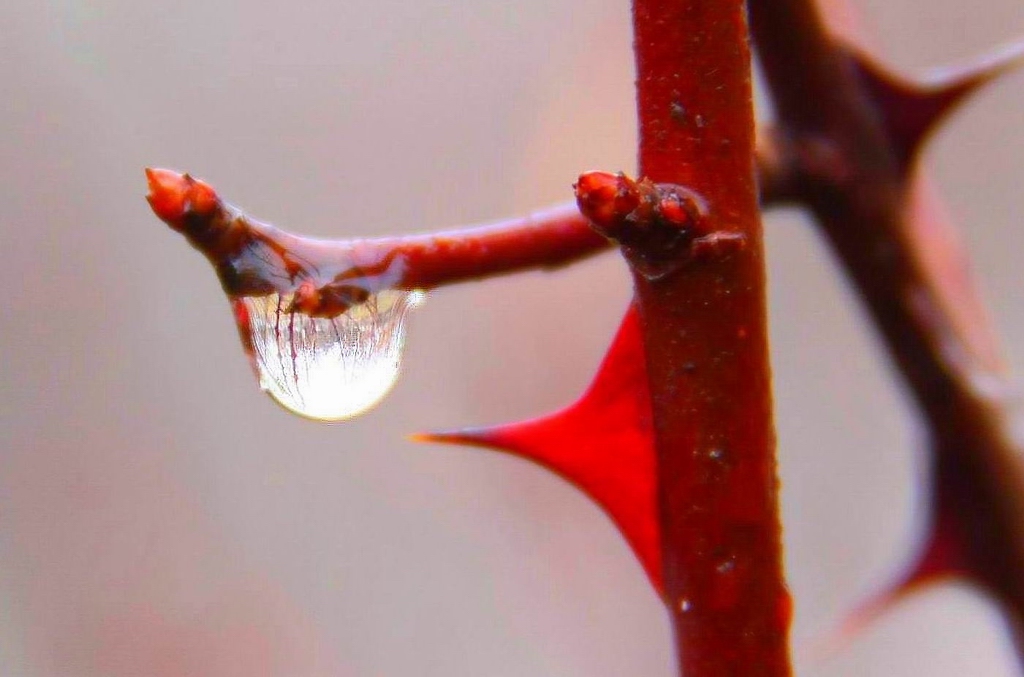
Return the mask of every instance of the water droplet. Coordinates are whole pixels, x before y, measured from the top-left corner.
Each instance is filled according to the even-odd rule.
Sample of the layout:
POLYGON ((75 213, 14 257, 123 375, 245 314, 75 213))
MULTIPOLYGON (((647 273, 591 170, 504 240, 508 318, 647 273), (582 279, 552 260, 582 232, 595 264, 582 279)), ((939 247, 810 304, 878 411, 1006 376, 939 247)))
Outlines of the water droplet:
POLYGON ((244 297, 235 301, 236 315, 244 346, 248 352, 262 389, 283 407, 299 415, 316 420, 335 421, 351 418, 365 412, 382 400, 397 380, 405 337, 405 320, 408 310, 420 304, 426 296, 422 291, 386 290, 368 296, 367 300, 334 317, 312 317, 300 311, 288 312, 293 306, 293 295, 272 294, 260 297, 244 297))
POLYGON ((680 610, 685 613, 690 611, 693 605, 691 601, 687 598, 682 598, 679 604, 680 610))

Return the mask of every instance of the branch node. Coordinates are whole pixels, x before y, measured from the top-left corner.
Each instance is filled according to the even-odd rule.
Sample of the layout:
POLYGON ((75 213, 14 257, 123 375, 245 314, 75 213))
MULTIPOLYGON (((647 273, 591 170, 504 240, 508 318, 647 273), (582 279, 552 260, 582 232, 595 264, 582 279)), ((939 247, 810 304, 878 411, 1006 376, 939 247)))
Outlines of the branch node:
POLYGON ((581 213, 589 219, 595 231, 619 243, 629 262, 650 280, 663 279, 688 262, 728 250, 734 245, 722 245, 727 241, 734 243, 742 238, 733 234, 711 233, 708 229, 707 208, 704 199, 691 189, 675 184, 653 182, 646 178, 634 180, 622 173, 591 171, 581 175, 574 187, 581 213))

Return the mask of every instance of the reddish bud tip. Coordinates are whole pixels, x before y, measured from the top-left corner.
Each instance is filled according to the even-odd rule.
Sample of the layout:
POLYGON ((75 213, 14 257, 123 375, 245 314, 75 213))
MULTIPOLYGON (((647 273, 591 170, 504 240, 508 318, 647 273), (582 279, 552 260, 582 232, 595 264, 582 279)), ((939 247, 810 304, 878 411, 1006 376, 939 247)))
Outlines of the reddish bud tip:
POLYGON ((665 221, 681 229, 693 226, 697 220, 698 215, 696 205, 690 200, 673 192, 669 192, 662 197, 658 205, 658 212, 665 221))
POLYGON ((187 190, 187 185, 184 176, 170 170, 146 168, 146 174, 150 191, 147 199, 155 214, 170 225, 184 215, 187 190))
POLYGON ((612 229, 619 225, 639 206, 640 198, 636 183, 621 173, 615 174, 598 171, 582 173, 574 187, 578 205, 582 214, 603 232, 612 229))
POLYGON ((218 206, 219 199, 214 190, 209 185, 186 174, 181 174, 172 170, 146 168, 146 174, 150 191, 147 199, 155 214, 173 228, 180 230, 182 226, 182 219, 188 214, 208 215, 218 206))

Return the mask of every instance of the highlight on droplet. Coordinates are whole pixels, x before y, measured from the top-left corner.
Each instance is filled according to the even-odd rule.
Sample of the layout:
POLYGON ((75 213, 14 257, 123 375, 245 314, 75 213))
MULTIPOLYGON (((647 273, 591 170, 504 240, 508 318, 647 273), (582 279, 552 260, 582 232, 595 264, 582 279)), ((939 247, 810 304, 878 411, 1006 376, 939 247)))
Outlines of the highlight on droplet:
POLYGON ((272 294, 258 297, 244 297, 235 301, 236 316, 243 341, 262 389, 284 408, 303 417, 324 421, 341 421, 365 413, 381 401, 393 387, 399 374, 405 338, 405 323, 408 310, 421 304, 426 297, 423 291, 383 290, 334 317, 312 317, 293 308, 293 295, 272 294))

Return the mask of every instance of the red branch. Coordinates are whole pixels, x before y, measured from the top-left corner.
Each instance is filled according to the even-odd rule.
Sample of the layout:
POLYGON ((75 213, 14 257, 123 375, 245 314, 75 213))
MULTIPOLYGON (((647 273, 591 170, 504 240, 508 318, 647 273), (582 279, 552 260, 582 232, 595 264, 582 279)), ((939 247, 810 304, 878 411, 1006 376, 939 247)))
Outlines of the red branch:
POLYGON ((1000 364, 983 314, 961 265, 964 257, 932 217, 911 218, 909 174, 923 139, 952 106, 1021 57, 1021 49, 926 89, 898 80, 839 44, 824 29, 810 0, 749 0, 751 20, 781 123, 763 135, 761 152, 755 155, 746 20, 742 0, 634 0, 641 180, 596 172, 580 177, 578 201, 600 235, 570 206, 475 229, 371 240, 327 241, 297 236, 253 220, 222 201, 208 184, 167 170, 148 170, 153 211, 210 259, 228 296, 293 295, 290 312, 335 316, 384 287, 423 288, 527 269, 563 265, 607 248, 606 236, 618 242, 633 272, 637 298, 593 384, 577 403, 556 414, 525 423, 425 437, 499 447, 543 464, 574 482, 601 504, 624 533, 672 612, 682 674, 688 677, 749 676, 784 677, 790 673, 786 644, 791 605, 782 574, 765 312, 764 258, 755 183, 757 174, 763 204, 796 200, 811 208, 865 300, 929 426, 934 457, 931 537, 919 561, 896 590, 946 572, 970 576, 995 594, 1015 622, 1019 653, 1024 658, 1024 482, 1000 364))
POLYGON ((473 228, 420 235, 354 240, 326 240, 297 236, 253 219, 221 200, 212 188, 203 181, 165 169, 148 169, 149 201, 155 213, 173 229, 183 233, 198 250, 205 254, 217 271, 225 292, 231 297, 258 296, 274 292, 286 294, 309 288, 321 300, 310 314, 330 315, 345 311, 345 302, 357 301, 360 293, 371 293, 387 288, 427 289, 442 285, 534 268, 557 268, 608 248, 608 240, 594 232, 572 203, 522 217, 473 228))
MULTIPOLYGON (((156 214, 175 230, 183 233, 215 266, 228 296, 262 295, 270 292, 295 293, 305 281, 320 295, 331 296, 332 287, 350 289, 355 286, 368 293, 390 286, 411 289, 423 289, 538 268, 555 269, 609 248, 609 241, 594 231, 572 203, 520 217, 474 227, 418 235, 350 240, 327 240, 299 236, 248 217, 242 211, 222 201, 213 188, 201 180, 166 169, 146 169, 150 192, 148 199, 156 214)), ((791 191, 789 166, 771 149, 759 162, 765 203, 783 200, 791 191)), ((327 304, 318 314, 329 315, 344 311, 344 304, 327 304)))
POLYGON ((1009 389, 990 331, 964 265, 966 257, 933 214, 910 209, 911 171, 923 138, 954 105, 979 86, 1020 60, 1020 49, 928 88, 901 82, 850 52, 827 33, 811 0, 750 0, 750 16, 763 67, 776 104, 779 137, 788 147, 788 156, 796 159, 794 189, 812 212, 865 302, 928 427, 933 461, 930 534, 916 564, 894 590, 894 595, 927 578, 945 574, 967 575, 990 591, 1009 614, 1022 664, 1024 660, 1024 476, 1009 389))
POLYGON ((506 451, 546 467, 581 489, 604 509, 618 527, 645 569, 655 589, 662 593, 661 558, 655 495, 656 476, 647 377, 636 309, 630 307, 615 338, 591 385, 578 401, 556 413, 532 420, 499 426, 417 435, 415 440, 467 444, 506 451))
POLYGON ((754 173, 754 128, 750 62, 744 4, 741 0, 690 2, 682 0, 634 0, 634 16, 640 144, 640 173, 654 181, 683 185, 703 198, 706 208, 700 230, 742 238, 744 245, 696 261, 681 257, 677 269, 653 276, 630 255, 644 334, 657 452, 664 585, 676 632, 682 674, 691 677, 746 675, 780 677, 790 674, 786 640, 792 605, 783 580, 766 323, 764 257, 754 173))

